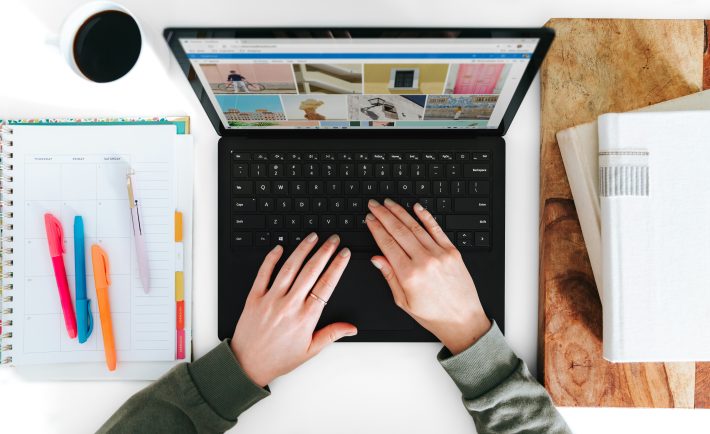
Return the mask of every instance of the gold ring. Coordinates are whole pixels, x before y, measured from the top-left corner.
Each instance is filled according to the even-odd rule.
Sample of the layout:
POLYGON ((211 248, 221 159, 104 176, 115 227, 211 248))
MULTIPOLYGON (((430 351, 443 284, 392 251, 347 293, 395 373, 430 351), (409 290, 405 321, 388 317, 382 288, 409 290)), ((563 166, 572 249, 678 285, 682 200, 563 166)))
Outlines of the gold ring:
POLYGON ((310 291, 309 296, 323 303, 324 306, 327 305, 327 301, 323 299, 314 293, 310 291))

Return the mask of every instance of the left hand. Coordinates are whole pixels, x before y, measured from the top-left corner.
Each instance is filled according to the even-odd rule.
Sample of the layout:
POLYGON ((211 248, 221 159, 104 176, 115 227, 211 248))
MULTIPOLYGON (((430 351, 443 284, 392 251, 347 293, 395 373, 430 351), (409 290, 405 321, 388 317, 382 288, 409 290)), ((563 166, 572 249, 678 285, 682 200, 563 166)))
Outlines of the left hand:
POLYGON ((318 236, 313 232, 301 242, 281 268, 271 287, 267 288, 273 271, 283 252, 283 248, 278 246, 268 253, 258 273, 248 297, 231 342, 231 347, 239 363, 249 377, 257 384, 263 387, 275 378, 291 371, 321 351, 324 347, 345 336, 354 336, 357 332, 356 326, 348 323, 333 323, 313 333, 325 305, 349 262, 350 252, 346 247, 337 254, 328 268, 323 272, 339 244, 339 237, 333 234, 301 269, 303 263, 316 244, 318 236))

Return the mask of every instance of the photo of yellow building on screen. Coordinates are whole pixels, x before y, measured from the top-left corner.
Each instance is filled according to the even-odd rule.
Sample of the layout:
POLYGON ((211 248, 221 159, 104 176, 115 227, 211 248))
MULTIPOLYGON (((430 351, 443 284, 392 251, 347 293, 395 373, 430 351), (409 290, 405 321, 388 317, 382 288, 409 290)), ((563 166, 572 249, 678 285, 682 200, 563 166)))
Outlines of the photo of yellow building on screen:
POLYGON ((449 66, 448 64, 365 64, 364 69, 364 94, 439 94, 443 92, 449 66))
POLYGON ((429 95, 427 99, 424 116, 424 120, 488 120, 493 112, 498 98, 498 95, 429 95))

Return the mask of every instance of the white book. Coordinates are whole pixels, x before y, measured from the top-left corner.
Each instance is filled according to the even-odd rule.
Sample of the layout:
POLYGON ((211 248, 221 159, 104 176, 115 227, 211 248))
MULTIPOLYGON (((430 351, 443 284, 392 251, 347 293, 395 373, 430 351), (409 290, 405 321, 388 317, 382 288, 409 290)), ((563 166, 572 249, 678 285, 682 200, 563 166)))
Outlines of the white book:
MULTIPOLYGON (((598 185, 598 155, 599 147, 598 140, 597 121, 587 123, 559 131, 556 136, 571 190, 594 277, 602 298, 601 281, 601 216, 598 185)), ((641 112, 650 111, 669 111, 710 109, 710 90, 689 95, 660 103, 637 110, 641 112)))
POLYGON ((707 175, 710 164, 710 136, 706 127, 710 124, 710 111, 678 111, 674 112, 607 114, 598 117, 599 149, 599 185, 601 221, 603 316, 603 354, 606 359, 616 362, 687 361, 710 361, 710 223, 710 189, 707 184, 707 175))

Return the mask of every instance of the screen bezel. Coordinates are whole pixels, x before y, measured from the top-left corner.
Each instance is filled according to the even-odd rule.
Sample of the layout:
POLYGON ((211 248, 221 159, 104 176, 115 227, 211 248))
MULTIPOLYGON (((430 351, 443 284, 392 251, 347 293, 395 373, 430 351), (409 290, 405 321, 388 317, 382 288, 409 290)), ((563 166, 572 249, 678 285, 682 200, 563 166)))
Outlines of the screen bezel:
POLYGON ((283 137, 307 137, 312 136, 332 138, 370 136, 376 133, 379 136, 414 137, 451 136, 502 136, 506 133, 526 94, 554 38, 554 30, 545 27, 537 28, 332 28, 320 27, 318 28, 168 28, 164 30, 164 37, 202 106, 218 134, 223 137, 234 136, 283 137), (538 38, 539 41, 524 72, 498 128, 493 129, 441 128, 377 128, 323 129, 296 128, 290 129, 261 129, 257 128, 229 129, 224 127, 208 95, 208 91, 204 88, 181 45, 179 38, 203 39, 220 38, 249 38, 258 39, 281 38, 312 38, 345 39, 368 38, 440 38, 444 40, 448 38, 538 38))

